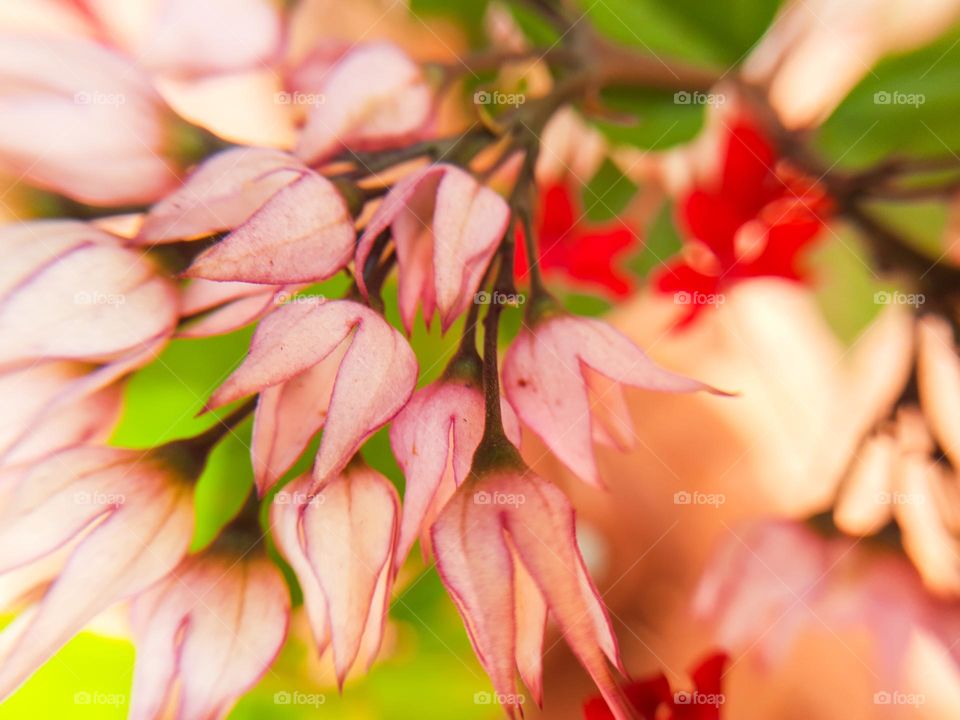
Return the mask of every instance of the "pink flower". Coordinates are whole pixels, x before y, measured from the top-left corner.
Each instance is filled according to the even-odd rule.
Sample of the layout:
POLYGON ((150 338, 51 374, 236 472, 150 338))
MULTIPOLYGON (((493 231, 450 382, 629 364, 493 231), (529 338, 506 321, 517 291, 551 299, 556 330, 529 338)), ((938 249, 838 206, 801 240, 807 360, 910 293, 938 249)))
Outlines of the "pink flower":
POLYGON ((173 116, 142 72, 132 62, 92 41, 64 38, 5 35, 0 40, 0 162, 27 181, 91 204, 131 204, 151 201, 171 189, 176 181, 175 165, 164 156, 170 149, 173 116))
POLYGON ((424 319, 429 322, 437 308, 444 332, 471 303, 488 265, 506 230, 510 213, 507 203, 494 191, 477 183, 470 174, 452 165, 436 164, 409 175, 394 185, 367 225, 357 246, 355 262, 358 284, 365 295, 366 289, 362 276, 378 236, 389 227, 396 248, 399 271, 399 306, 404 325, 409 331, 415 319, 417 302, 422 302, 424 319))
POLYGON ((304 601, 319 653, 331 649, 338 682, 341 687, 347 674, 358 658, 365 658, 369 664, 375 658, 381 642, 393 576, 393 556, 397 534, 399 503, 395 489, 385 477, 360 463, 353 463, 340 473, 332 475, 313 490, 314 480, 306 475, 289 484, 275 496, 271 509, 271 525, 278 548, 296 573, 304 595, 304 601))
POLYGON ((318 100, 309 113, 295 153, 310 164, 321 164, 342 148, 353 150, 374 150, 411 142, 424 130, 432 115, 432 94, 418 66, 399 48, 389 43, 379 42, 350 47, 345 53, 331 55, 329 48, 321 48, 311 56, 297 72, 299 89, 316 95, 318 100), (317 78, 313 83, 305 84, 306 78, 317 78))
POLYGON ((144 66, 157 72, 187 78, 211 74, 263 69, 278 60, 283 30, 281 14, 276 5, 268 0, 160 0, 133 49, 144 66))
POLYGON ((121 386, 117 383, 104 385, 88 373, 90 367, 80 362, 52 361, 0 374, 0 395, 3 399, 0 409, 0 466, 22 463, 39 459, 52 452, 74 445, 106 440, 120 414, 122 398, 121 386))
POLYGON ((173 283, 159 275, 149 259, 123 247, 119 239, 84 223, 69 221, 39 221, 10 225, 0 229, 0 251, 5 259, 0 275, 0 335, 5 339, 0 348, 0 369, 11 369, 42 361, 69 360, 102 363, 126 360, 142 354, 151 355, 173 332, 177 320, 176 293, 173 283))
POLYGON ((216 408, 253 393, 260 393, 255 417, 252 450, 255 480, 261 496, 290 468, 320 428, 325 428, 313 471, 318 482, 341 471, 365 439, 394 416, 407 401, 416 383, 417 362, 405 338, 369 308, 351 301, 324 302, 320 297, 313 302, 297 302, 280 307, 261 321, 244 362, 211 397, 206 409, 216 408))
POLYGON ((931 635, 942 645, 959 662, 954 633, 960 616, 955 605, 929 596, 914 569, 901 557, 885 549, 874 549, 844 536, 824 537, 798 522, 771 521, 752 524, 723 545, 708 566, 694 600, 694 613, 712 623, 718 644, 737 652, 753 649, 766 664, 783 659, 802 632, 838 632, 853 628, 864 628, 878 639, 879 663, 887 681, 894 682, 912 635, 918 632, 931 635))
POLYGON ((354 223, 346 202, 331 182, 282 151, 243 147, 221 153, 203 163, 181 188, 150 210, 137 241, 147 244, 208 236, 218 231, 233 230, 229 235, 199 255, 185 274, 190 277, 214 280, 272 284, 312 282, 328 278, 340 271, 350 261, 355 245, 354 223))
POLYGON ((521 420, 533 430, 559 459, 581 478, 595 485, 602 486, 592 448, 592 440, 627 449, 634 443, 633 425, 620 385, 625 385, 666 392, 716 391, 704 384, 662 369, 622 334, 600 320, 564 315, 555 315, 542 320, 532 329, 521 332, 511 345, 504 359, 503 378, 505 394, 521 420))
POLYGON ((181 291, 181 319, 185 322, 177 331, 177 337, 196 338, 229 333, 259 320, 278 305, 292 298, 296 286, 278 286, 249 283, 196 279, 189 282, 181 291))
POLYGON ((251 549, 249 536, 241 546, 231 546, 232 536, 221 536, 210 549, 186 558, 171 574, 134 600, 131 612, 137 657, 129 717, 138 720, 166 717, 172 704, 179 719, 224 717, 238 697, 250 689, 266 672, 283 646, 289 621, 290 601, 285 580, 258 541, 251 549))
MULTIPOLYGON (((404 561, 418 535, 425 558, 430 555, 429 531, 436 517, 469 473, 474 454, 483 434, 485 414, 483 393, 479 383, 468 378, 446 376, 437 382, 417 391, 392 422, 390 429, 391 446, 404 475, 406 483, 402 517, 396 556, 398 566, 404 561)), ((506 402, 501 402, 502 419, 507 437, 516 445, 520 443, 520 426, 513 411, 506 402)))
POLYGON ((544 628, 548 610, 556 621, 564 638, 596 683, 618 720, 633 716, 611 673, 608 662, 622 669, 617 643, 605 608, 586 570, 574 534, 574 514, 569 502, 560 490, 519 466, 501 466, 471 477, 458 488, 432 527, 432 538, 439 574, 462 616, 475 651, 512 718, 521 707, 514 678, 517 671, 539 705, 542 694, 542 648, 544 628))
POLYGON ((11 467, 0 472, 0 575, 40 562, 69 544, 70 548, 59 568, 46 575, 55 578, 34 607, 24 611, 0 633, 0 698, 10 694, 92 618, 112 604, 146 589, 175 568, 187 551, 193 531, 192 481, 201 471, 175 444, 149 451, 81 446, 56 453, 34 464, 11 467))

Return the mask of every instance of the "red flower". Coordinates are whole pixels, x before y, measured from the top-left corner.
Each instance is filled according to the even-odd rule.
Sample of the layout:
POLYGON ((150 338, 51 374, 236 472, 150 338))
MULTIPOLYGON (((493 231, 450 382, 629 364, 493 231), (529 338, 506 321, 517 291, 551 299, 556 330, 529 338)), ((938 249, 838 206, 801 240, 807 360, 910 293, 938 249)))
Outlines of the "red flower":
MULTIPOLYGON (((586 222, 583 211, 567 184, 556 183, 542 187, 538 204, 539 210, 535 228, 540 267, 544 274, 556 273, 594 288, 602 288, 609 294, 620 297, 629 293, 632 288, 631 280, 615 267, 614 261, 622 251, 634 244, 636 237, 634 231, 621 221, 597 225, 586 222)), ((530 270, 521 228, 518 232, 515 273, 518 278, 524 278, 530 270)))
MULTIPOLYGON (((666 676, 662 673, 645 679, 634 681, 622 688, 625 695, 642 720, 720 720, 720 709, 725 701, 721 686, 724 669, 730 658, 725 653, 719 652, 705 658, 690 673, 695 690, 673 692, 666 676), (666 711, 666 715, 657 714, 662 710, 666 711)), ((584 704, 584 720, 609 720, 614 717, 602 697, 596 696, 584 704)))
POLYGON ((784 165, 769 142, 747 118, 741 117, 729 129, 722 165, 718 177, 697 186, 678 202, 678 223, 687 238, 684 257, 672 263, 655 278, 655 285, 663 293, 674 293, 679 302, 690 305, 690 312, 683 322, 689 321, 705 306, 719 302, 718 296, 724 287, 739 279, 764 276, 803 280, 803 273, 798 264, 799 255, 820 232, 830 211, 830 201, 815 181, 784 165))

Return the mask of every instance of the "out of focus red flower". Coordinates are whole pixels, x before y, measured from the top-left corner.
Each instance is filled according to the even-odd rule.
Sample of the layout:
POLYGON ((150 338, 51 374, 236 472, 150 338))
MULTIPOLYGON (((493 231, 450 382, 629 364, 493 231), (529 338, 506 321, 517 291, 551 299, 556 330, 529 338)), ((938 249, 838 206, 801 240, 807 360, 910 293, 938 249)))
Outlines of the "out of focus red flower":
MULTIPOLYGON (((584 211, 568 183, 556 182, 541 187, 535 231, 539 256, 538 264, 544 274, 554 273, 595 290, 600 288, 605 294, 622 297, 633 289, 630 280, 615 264, 618 257, 637 240, 636 233, 621 220, 601 224, 587 223, 584 211)), ((518 233, 515 269, 516 276, 521 279, 529 272, 529 265, 521 228, 518 233)))
POLYGON ((678 203, 678 224, 685 236, 683 257, 664 268, 655 279, 655 285, 661 292, 674 294, 678 302, 691 307, 683 322, 691 320, 704 306, 721 303, 720 294, 725 286, 744 278, 770 276, 802 281, 803 273, 799 263, 800 254, 820 233, 830 212, 830 201, 816 181, 787 166, 777 155, 772 145, 744 115, 728 126, 719 172, 713 177, 698 183, 678 203))
MULTIPOLYGON (((721 686, 724 669, 730 659, 724 652, 718 652, 703 659, 690 673, 695 690, 673 692, 667 677, 662 673, 640 680, 634 681, 622 688, 625 695, 642 720, 719 720, 721 716, 720 710, 725 700, 721 686)), ((584 720, 606 720, 614 718, 602 697, 596 696, 584 704, 584 720)))

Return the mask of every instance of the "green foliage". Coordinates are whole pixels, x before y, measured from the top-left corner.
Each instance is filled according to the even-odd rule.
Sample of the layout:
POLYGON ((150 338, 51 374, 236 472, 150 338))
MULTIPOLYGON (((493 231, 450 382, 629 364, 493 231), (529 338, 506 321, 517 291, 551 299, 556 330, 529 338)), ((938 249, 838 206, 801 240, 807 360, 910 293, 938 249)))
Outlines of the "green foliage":
POLYGON ((960 32, 952 32, 932 44, 910 53, 886 59, 877 65, 844 100, 818 133, 818 144, 831 162, 848 167, 868 165, 891 155, 942 155, 952 153, 960 144, 960 123, 958 119, 957 91, 960 86, 960 32))

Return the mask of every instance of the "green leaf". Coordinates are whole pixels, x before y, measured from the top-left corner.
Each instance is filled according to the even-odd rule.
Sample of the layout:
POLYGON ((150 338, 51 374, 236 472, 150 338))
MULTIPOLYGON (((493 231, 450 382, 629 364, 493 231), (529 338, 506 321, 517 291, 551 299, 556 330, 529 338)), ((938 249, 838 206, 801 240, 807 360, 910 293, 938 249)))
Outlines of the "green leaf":
POLYGON ((587 220, 595 222, 604 222, 618 217, 636 193, 638 187, 621 172, 619 168, 606 158, 595 174, 583 188, 581 197, 587 220))
POLYGON ((628 262, 628 268, 641 277, 646 277, 660 268, 671 258, 680 252, 682 248, 682 241, 674 221, 674 204, 668 201, 664 203, 661 209, 647 231, 642 251, 628 262))
MULTIPOLYGON (((617 88, 603 92, 603 100, 609 109, 632 117, 636 120, 628 125, 601 120, 595 121, 595 125, 614 143, 627 144, 651 150, 662 150, 690 140, 698 134, 703 125, 706 106, 704 102, 686 102, 691 96, 651 89, 638 89, 617 88)), ((719 95, 698 95, 698 98, 709 98, 713 101, 719 101, 719 95)))
POLYGON ((911 53, 885 59, 859 83, 822 127, 818 137, 818 145, 831 161, 842 167, 855 167, 874 163, 890 155, 943 155, 960 150, 960 123, 958 119, 958 99, 960 91, 960 32, 954 31, 933 44, 911 53))
POLYGON ((738 64, 762 35, 774 16, 782 0, 726 0, 722 2, 706 2, 699 0, 582 0, 581 4, 590 19, 601 32, 622 43, 645 48, 654 54, 725 68, 738 64))

